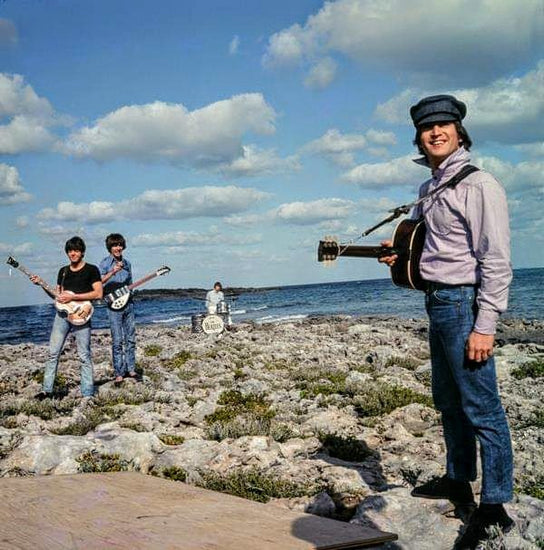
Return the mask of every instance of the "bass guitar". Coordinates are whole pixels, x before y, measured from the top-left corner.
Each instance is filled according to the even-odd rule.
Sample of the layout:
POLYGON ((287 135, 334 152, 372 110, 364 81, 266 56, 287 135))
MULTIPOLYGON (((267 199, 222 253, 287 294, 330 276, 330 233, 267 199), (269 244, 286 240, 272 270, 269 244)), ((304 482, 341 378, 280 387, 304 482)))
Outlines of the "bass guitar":
POLYGON ((111 310, 121 310, 126 306, 134 288, 142 285, 156 277, 159 276, 165 275, 172 270, 166 266, 162 266, 162 267, 131 284, 123 286, 106 295, 103 299, 111 310))
MULTIPOLYGON (((55 288, 40 280, 39 285, 50 295, 55 299, 55 307, 58 313, 63 317, 71 324, 77 326, 83 325, 89 321, 93 314, 94 308, 90 301, 72 301, 65 303, 61 303, 56 300, 58 294, 55 288)), ((17 269, 29 277, 32 277, 34 274, 27 270, 27 268, 10 256, 7 260, 7 264, 17 269)), ((65 292, 73 294, 73 292, 65 291, 65 292)))
POLYGON ((340 244, 332 238, 326 238, 318 243, 318 262, 337 260, 338 256, 377 258, 397 254, 398 258, 395 263, 390 269, 392 281, 397 286, 420 290, 425 290, 425 282, 422 278, 419 271, 419 264, 425 238, 426 227, 423 219, 414 220, 407 219, 400 222, 394 232, 392 239, 393 247, 356 245, 350 244, 340 244))

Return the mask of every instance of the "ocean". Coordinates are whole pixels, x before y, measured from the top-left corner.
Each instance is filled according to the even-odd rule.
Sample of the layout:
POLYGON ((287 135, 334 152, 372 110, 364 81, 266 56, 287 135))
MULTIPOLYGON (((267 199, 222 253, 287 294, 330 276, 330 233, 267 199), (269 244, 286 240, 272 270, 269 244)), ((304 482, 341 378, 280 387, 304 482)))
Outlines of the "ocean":
MULTIPOLYGON (((288 286, 256 292, 243 293, 236 297, 229 298, 233 323, 250 320, 260 323, 281 322, 303 319, 312 315, 395 316, 406 318, 425 318, 422 292, 395 287, 389 279, 369 280, 288 286)), ((0 344, 15 344, 24 342, 43 343, 48 341, 55 310, 51 303, 42 305, 0 308, 0 344)), ((503 317, 536 320, 544 320, 544 306, 541 295, 544 284, 544 268, 516 269, 510 291, 509 308, 503 317)), ((173 299, 148 299, 136 301, 136 323, 142 325, 154 325, 167 326, 190 325, 192 314, 204 312, 204 301, 189 298, 173 299)), ((92 319, 93 328, 105 328, 109 327, 105 305, 98 304, 92 319)))

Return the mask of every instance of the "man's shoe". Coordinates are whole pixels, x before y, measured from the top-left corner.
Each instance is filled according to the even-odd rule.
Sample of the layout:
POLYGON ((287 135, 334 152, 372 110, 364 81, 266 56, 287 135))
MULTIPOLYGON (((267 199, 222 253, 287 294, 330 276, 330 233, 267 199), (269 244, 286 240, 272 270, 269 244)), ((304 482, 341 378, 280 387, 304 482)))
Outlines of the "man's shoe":
POLYGON ((515 525, 514 521, 510 518, 502 505, 487 505, 483 504, 473 514, 467 527, 463 534, 455 544, 454 550, 475 550, 479 545, 487 540, 493 535, 488 532, 491 527, 498 527, 505 534, 509 532, 515 525))
POLYGON ((429 481, 420 486, 414 488, 411 493, 412 496, 420 498, 437 499, 445 499, 450 500, 453 504, 464 505, 475 504, 473 493, 469 482, 462 482, 450 479, 446 475, 440 478, 436 478, 429 481))
POLYGON ((45 400, 46 399, 52 398, 52 393, 50 392, 39 391, 34 397, 36 400, 41 401, 45 400))

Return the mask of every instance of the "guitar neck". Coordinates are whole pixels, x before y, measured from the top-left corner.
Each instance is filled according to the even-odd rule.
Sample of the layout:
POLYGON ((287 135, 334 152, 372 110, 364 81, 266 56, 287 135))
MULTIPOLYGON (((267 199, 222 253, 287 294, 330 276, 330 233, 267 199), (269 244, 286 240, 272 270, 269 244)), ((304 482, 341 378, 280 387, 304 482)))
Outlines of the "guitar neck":
MULTIPOLYGON (((43 289, 54 297, 56 298, 57 294, 56 289, 52 287, 46 283, 42 281, 38 283, 43 289)), ((26 267, 21 264, 17 265, 17 269, 29 277, 33 276, 34 274, 27 269, 26 267)))
POLYGON ((398 253, 394 248, 381 246, 355 245, 339 245, 339 256, 373 258, 377 258, 388 255, 398 253))
POLYGON ((134 282, 130 285, 128 287, 129 291, 140 286, 144 284, 154 278, 158 276, 157 272, 152 272, 154 273, 149 274, 142 278, 134 282))

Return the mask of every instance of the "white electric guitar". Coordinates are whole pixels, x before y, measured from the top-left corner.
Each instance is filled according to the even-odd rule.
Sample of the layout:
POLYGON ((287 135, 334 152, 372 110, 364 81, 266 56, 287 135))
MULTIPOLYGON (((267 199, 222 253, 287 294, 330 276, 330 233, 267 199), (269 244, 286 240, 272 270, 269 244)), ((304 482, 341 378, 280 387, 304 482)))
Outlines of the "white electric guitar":
MULTIPOLYGON (((94 311, 94 307, 90 301, 72 301, 65 303, 59 303, 56 299, 58 295, 55 288, 40 280, 39 285, 50 295, 55 299, 55 306, 59 314, 64 317, 70 323, 77 326, 83 325, 89 321, 94 311)), ((34 275, 11 256, 6 260, 10 266, 16 268, 29 277, 34 275)), ((73 292, 65 291, 65 292, 73 294, 73 292)))
POLYGON ((126 306, 134 288, 142 285, 156 277, 159 276, 165 275, 172 270, 166 266, 162 266, 162 267, 129 285, 126 285, 106 295, 103 299, 111 310, 120 310, 126 306))

